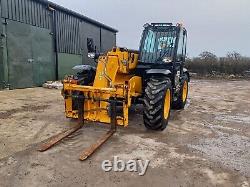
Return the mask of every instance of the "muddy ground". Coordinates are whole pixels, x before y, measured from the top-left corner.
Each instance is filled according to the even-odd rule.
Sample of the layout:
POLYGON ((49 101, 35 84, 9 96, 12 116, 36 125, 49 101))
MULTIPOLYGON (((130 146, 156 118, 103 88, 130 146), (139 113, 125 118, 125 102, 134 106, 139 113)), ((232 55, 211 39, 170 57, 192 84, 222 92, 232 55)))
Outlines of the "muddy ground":
POLYGON ((236 186, 249 187, 250 179, 250 81, 193 80, 190 85, 190 93, 187 108, 182 111, 172 111, 168 128, 162 132, 151 132, 146 130, 143 125, 141 106, 133 107, 130 112, 130 123, 128 128, 119 128, 117 133, 95 154, 88 160, 82 163, 77 159, 82 151, 108 130, 108 125, 92 124, 88 123, 85 127, 52 149, 44 153, 36 152, 38 144, 56 133, 75 125, 75 121, 64 118, 64 104, 59 90, 50 90, 39 88, 0 92, 0 187, 15 186, 21 187, 26 186, 119 186, 213 186, 236 186), (136 173, 124 172, 104 172, 101 168, 102 161, 106 159, 112 160, 115 155, 124 160, 135 159, 150 159, 150 164, 145 176, 140 176, 136 173))

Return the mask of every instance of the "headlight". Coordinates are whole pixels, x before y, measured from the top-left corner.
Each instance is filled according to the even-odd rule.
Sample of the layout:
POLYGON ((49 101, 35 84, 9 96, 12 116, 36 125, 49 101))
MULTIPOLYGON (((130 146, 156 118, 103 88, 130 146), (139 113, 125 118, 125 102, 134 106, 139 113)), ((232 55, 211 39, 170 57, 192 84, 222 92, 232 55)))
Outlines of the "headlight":
POLYGON ((171 57, 164 57, 162 61, 166 63, 168 63, 172 62, 172 61, 171 57))

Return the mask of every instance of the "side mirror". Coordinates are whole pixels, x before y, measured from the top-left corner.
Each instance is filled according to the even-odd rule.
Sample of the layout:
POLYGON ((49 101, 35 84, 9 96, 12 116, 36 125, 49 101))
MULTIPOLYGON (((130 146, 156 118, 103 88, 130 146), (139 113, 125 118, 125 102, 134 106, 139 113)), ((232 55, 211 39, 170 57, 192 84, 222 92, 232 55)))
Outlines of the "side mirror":
POLYGON ((96 51, 95 50, 93 38, 87 38, 87 45, 88 53, 95 53, 96 51))
POLYGON ((94 46, 94 43, 93 38, 87 38, 87 45, 88 53, 88 57, 92 59, 95 59, 96 55, 96 46, 94 46))

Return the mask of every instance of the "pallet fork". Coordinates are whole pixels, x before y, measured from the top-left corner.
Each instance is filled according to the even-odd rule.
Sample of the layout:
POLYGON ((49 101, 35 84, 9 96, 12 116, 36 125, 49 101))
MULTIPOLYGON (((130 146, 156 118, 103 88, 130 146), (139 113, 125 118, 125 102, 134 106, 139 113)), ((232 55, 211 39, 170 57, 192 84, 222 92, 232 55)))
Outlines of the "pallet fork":
MULTIPOLYGON (((111 109, 111 120, 110 129, 107 133, 97 140, 97 141, 82 152, 79 158, 82 162, 88 158, 99 148, 110 138, 111 138, 116 131, 117 129, 117 118, 116 120, 117 115, 116 106, 117 108, 117 103, 116 99, 109 100, 109 101, 111 109)), ((79 130, 84 126, 84 102, 85 98, 83 97, 79 97, 78 102, 78 121, 79 119, 78 125, 73 128, 70 129, 62 132, 50 138, 46 143, 42 144, 38 150, 38 151, 43 152, 47 151, 48 150, 69 136, 79 130)))

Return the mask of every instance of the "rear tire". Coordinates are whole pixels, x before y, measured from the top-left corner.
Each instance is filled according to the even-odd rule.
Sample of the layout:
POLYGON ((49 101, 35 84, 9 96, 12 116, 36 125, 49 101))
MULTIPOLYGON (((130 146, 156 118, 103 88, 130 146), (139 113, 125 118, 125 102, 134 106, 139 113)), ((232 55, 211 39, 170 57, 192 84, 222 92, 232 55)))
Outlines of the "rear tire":
POLYGON ((167 127, 170 114, 171 104, 171 82, 168 78, 164 80, 155 78, 151 78, 148 82, 145 90, 144 103, 144 113, 143 111, 144 124, 147 129, 154 130, 162 131, 163 130, 167 127))
POLYGON ((184 109, 185 106, 187 101, 188 93, 189 90, 188 83, 189 80, 187 75, 185 74, 183 77, 182 81, 181 82, 181 87, 179 93, 177 95, 177 100, 175 101, 173 101, 173 109, 179 110, 184 109))

